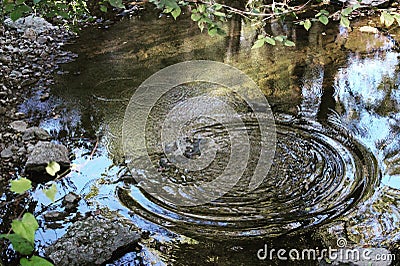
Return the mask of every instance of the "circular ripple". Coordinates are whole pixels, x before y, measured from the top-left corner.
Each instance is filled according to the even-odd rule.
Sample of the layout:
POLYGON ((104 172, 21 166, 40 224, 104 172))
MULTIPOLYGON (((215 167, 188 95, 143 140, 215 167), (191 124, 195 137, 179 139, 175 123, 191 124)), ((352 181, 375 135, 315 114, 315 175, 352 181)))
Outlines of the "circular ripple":
MULTIPOLYGON (((258 188, 250 192, 247 191, 249 180, 255 167, 262 143, 259 137, 259 127, 253 116, 243 116, 244 126, 236 129, 248 132, 251 144, 250 159, 242 178, 229 193, 210 203, 197 206, 174 206, 165 204, 135 186, 130 190, 118 188, 118 196, 125 205, 146 219, 164 226, 173 226, 174 230, 206 236, 222 237, 275 236, 295 231, 307 229, 339 217, 357 205, 357 203, 370 195, 379 177, 376 161, 372 154, 356 141, 350 138, 345 132, 326 127, 315 122, 311 123, 296 121, 276 121, 277 137, 276 153, 270 171, 258 188)), ((207 182, 219 171, 223 170, 227 163, 229 145, 226 141, 227 133, 223 126, 217 123, 210 126, 191 129, 192 135, 183 141, 188 148, 188 156, 196 156, 196 145, 210 135, 219 148, 216 158, 208 167, 207 171, 193 172, 186 172, 176 168, 160 153, 152 154, 152 160, 160 163, 160 172, 170 180, 183 186, 199 182, 207 182)))

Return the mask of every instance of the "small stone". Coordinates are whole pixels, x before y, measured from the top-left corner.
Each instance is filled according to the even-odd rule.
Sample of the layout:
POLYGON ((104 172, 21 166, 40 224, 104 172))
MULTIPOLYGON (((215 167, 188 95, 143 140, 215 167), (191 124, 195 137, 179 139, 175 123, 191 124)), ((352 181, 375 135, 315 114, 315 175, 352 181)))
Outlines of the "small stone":
POLYGON ((8 159, 12 157, 13 156, 13 152, 11 148, 10 147, 3 150, 2 151, 0 154, 1 158, 4 159, 8 159))
POLYGON ((0 56, 0 62, 5 63, 7 64, 12 62, 12 60, 11 56, 1 55, 0 56))
POLYGON ((62 202, 63 204, 66 209, 71 209, 77 207, 77 204, 81 198, 80 196, 74 193, 70 192, 64 198, 62 202))
POLYGON ((15 118, 20 119, 25 117, 25 113, 20 112, 16 112, 14 115, 15 118))
POLYGON ((11 123, 10 126, 14 131, 19 132, 23 132, 25 131, 27 127, 27 123, 23 121, 15 121, 11 123))
POLYGON ((46 36, 40 36, 37 38, 37 42, 41 44, 45 44, 48 40, 46 36))
POLYGON ((26 153, 26 151, 25 147, 20 147, 17 152, 18 155, 22 155, 26 153))
POLYGON ((46 221, 54 221, 61 220, 67 216, 67 213, 65 213, 57 211, 49 211, 44 214, 44 217, 46 221))
POLYGON ((37 127, 33 127, 26 129, 24 134, 21 138, 25 141, 34 140, 32 139, 45 140, 49 140, 51 137, 49 133, 45 130, 41 128, 37 127))
POLYGON ((32 72, 28 69, 24 69, 20 72, 24 75, 31 73, 32 72))

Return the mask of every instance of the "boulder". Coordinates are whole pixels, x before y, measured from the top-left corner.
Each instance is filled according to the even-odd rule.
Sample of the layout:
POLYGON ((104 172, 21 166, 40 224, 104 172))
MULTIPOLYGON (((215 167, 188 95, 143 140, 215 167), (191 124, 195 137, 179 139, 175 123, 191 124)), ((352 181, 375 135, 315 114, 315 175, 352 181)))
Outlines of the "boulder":
POLYGON ((17 19, 16 21, 13 21, 9 18, 4 21, 4 24, 9 27, 12 28, 16 29, 21 32, 26 32, 27 28, 32 30, 37 34, 51 30, 57 28, 48 22, 43 18, 32 15, 26 17, 17 19))
POLYGON ((70 165, 70 161, 68 157, 68 152, 67 148, 63 145, 53 143, 49 142, 45 142, 39 141, 34 147, 32 151, 29 155, 25 167, 25 172, 29 174, 42 174, 46 173, 45 168, 49 162, 54 161, 60 164, 61 169, 67 169, 70 165))
POLYGON ((100 265, 104 264, 112 259, 117 259, 125 250, 130 251, 137 246, 140 236, 139 232, 129 221, 123 222, 122 219, 111 219, 98 216, 96 217, 91 216, 80 221, 77 221, 69 227, 67 233, 53 244, 45 249, 46 256, 53 260, 54 264, 59 266, 68 265, 100 265))

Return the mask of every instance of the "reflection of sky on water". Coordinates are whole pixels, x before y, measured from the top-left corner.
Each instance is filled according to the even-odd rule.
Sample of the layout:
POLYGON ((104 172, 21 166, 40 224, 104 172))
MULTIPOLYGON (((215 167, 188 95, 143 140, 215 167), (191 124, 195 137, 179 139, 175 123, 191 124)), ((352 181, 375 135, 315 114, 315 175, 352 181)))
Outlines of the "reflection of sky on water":
POLYGON ((399 79, 396 67, 399 63, 398 58, 399 54, 395 52, 387 52, 385 53, 377 53, 374 57, 366 58, 362 58, 356 55, 350 55, 347 67, 340 69, 336 76, 334 85, 337 97, 344 109, 342 113, 343 120, 361 141, 365 145, 370 148, 377 158, 381 165, 383 172, 383 184, 396 188, 400 188, 400 179, 391 174, 395 171, 394 167, 400 167, 396 164, 389 164, 388 152, 392 154, 395 151, 400 151, 400 139, 399 130, 395 126, 399 124, 400 114, 400 93, 398 89, 399 79), (394 105, 388 105, 388 101, 394 102, 394 105))

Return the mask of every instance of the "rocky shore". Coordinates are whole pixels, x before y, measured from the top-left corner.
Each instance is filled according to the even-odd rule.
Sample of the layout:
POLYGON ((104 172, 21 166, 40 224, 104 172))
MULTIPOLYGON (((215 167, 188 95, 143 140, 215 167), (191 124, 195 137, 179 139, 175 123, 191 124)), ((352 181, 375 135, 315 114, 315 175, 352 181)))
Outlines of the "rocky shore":
POLYGON ((46 101, 49 95, 47 87, 53 83, 52 74, 58 69, 59 64, 67 62, 73 59, 75 55, 62 49, 63 45, 77 35, 61 27, 55 26, 38 17, 29 16, 15 21, 7 20, 0 27, 0 166, 0 193, 8 184, 9 180, 22 171, 29 153, 33 150, 36 143, 41 140, 48 140, 52 138, 46 131, 35 126, 30 118, 30 114, 23 113, 18 110, 18 105, 35 93, 41 93, 41 101, 46 101))

